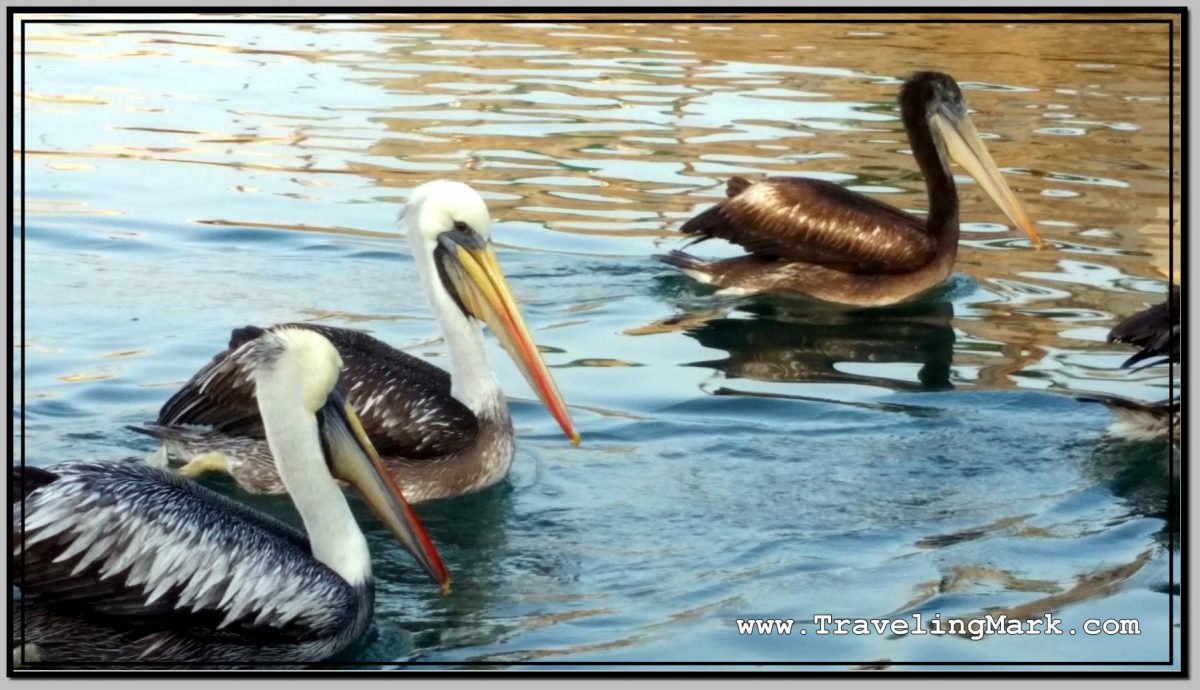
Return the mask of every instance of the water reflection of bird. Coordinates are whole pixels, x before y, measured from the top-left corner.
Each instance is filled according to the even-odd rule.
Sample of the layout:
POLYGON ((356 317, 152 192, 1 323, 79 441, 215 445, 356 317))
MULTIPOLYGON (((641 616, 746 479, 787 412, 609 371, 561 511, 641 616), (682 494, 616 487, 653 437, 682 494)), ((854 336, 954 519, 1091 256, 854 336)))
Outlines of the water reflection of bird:
MULTIPOLYGON (((1146 359, 1161 358, 1143 364, 1139 369, 1165 363, 1181 363, 1180 342, 1180 290, 1178 285, 1172 285, 1167 301, 1129 316, 1114 327, 1108 335, 1108 341, 1133 345, 1140 349, 1121 364, 1121 368, 1128 368, 1146 359)), ((1180 400, 1176 398, 1150 403, 1107 394, 1089 394, 1078 399, 1087 402, 1101 402, 1112 411, 1116 420, 1109 430, 1113 435, 1138 440, 1152 440, 1169 438, 1177 444, 1180 436, 1180 400)))
MULTIPOLYGON (((346 362, 347 400, 359 411, 365 429, 393 476, 404 486, 407 498, 414 502, 464 494, 495 484, 507 475, 514 450, 514 433, 506 400, 486 359, 480 322, 487 323, 574 445, 580 441, 568 412, 511 295, 490 241, 490 217, 485 204, 475 191, 462 183, 437 181, 415 189, 406 203, 404 219, 421 279, 442 328, 450 359, 450 374, 359 332, 327 326, 291 324, 321 333, 333 342, 346 362)), ((269 454, 255 402, 247 354, 274 330, 249 327, 234 331, 228 349, 220 353, 164 405, 155 424, 141 430, 165 441, 156 458, 174 464, 183 463, 183 471, 190 476, 211 470, 228 473, 245 489, 259 493, 284 491, 269 454)))
POLYGON ((307 534, 162 469, 136 463, 70 462, 47 469, 14 468, 12 478, 22 500, 13 499, 13 564, 20 575, 20 606, 14 610, 14 662, 78 665, 127 662, 300 663, 321 660, 347 647, 368 629, 374 605, 374 584, 367 542, 334 478, 351 483, 409 552, 445 589, 449 578, 434 547, 363 432, 355 412, 343 400, 338 383, 342 362, 330 341, 307 329, 280 329, 256 340, 246 352, 246 368, 257 385, 262 427, 307 534))
POLYGON ((750 254, 720 261, 703 261, 679 251, 656 257, 699 281, 730 293, 795 292, 836 303, 869 306, 902 302, 943 282, 954 264, 959 236, 959 201, 948 158, 962 166, 1014 224, 1024 230, 1039 247, 1040 240, 974 129, 957 83, 947 74, 926 72, 914 74, 902 86, 899 98, 902 121, 928 190, 929 212, 925 220, 882 202, 824 181, 793 177, 770 177, 755 182, 736 177, 727 182, 727 199, 685 223, 681 230, 701 241, 715 236, 740 245, 750 254))
POLYGON ((686 331, 704 347, 728 351, 726 359, 696 363, 692 366, 714 367, 732 377, 778 382, 834 382, 876 385, 897 390, 933 390, 950 388, 950 371, 956 334, 950 325, 954 307, 946 301, 927 302, 921 301, 895 308, 845 311, 812 310, 796 311, 761 305, 745 305, 738 309, 755 314, 752 318, 720 318, 707 321, 686 331), (847 364, 906 364, 920 365, 914 382, 895 377, 872 376, 845 371, 847 364))

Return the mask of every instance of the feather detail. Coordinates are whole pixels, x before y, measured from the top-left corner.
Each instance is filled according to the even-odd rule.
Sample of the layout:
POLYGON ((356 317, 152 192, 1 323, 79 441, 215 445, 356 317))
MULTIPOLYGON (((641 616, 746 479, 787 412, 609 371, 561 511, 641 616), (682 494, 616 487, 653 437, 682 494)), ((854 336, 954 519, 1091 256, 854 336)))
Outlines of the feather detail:
MULTIPOLYGON (((469 446, 479 429, 474 414, 450 394, 450 374, 361 332, 315 324, 284 324, 268 328, 303 328, 319 332, 334 344, 343 360, 342 382, 348 403, 355 409, 367 434, 381 455, 417 460, 445 456, 469 446)), ((230 435, 264 438, 257 407, 250 354, 255 339, 267 331, 263 329, 250 326, 234 330, 228 347, 189 380, 161 409, 157 422, 158 427, 206 427, 230 435)), ((146 430, 153 435, 161 435, 158 430, 146 430)))
POLYGON ((338 634, 354 618, 359 596, 351 586, 310 555, 305 537, 295 529, 163 470, 135 463, 75 462, 55 466, 56 479, 26 496, 26 549, 15 556, 26 577, 19 584, 25 604, 62 606, 73 614, 98 616, 117 625, 143 626, 154 619, 173 629, 203 630, 220 628, 252 640, 262 629, 299 640, 338 634))
POLYGON ((731 179, 727 187, 728 198, 685 223, 680 231, 694 236, 696 242, 715 237, 738 244, 757 257, 783 259, 823 265, 853 273, 905 272, 917 269, 929 262, 937 251, 937 239, 926 230, 924 221, 881 202, 824 181, 793 177, 769 177, 752 183, 740 177, 731 179))
POLYGON ((1114 327, 1108 335, 1108 343, 1119 342, 1135 346, 1140 349, 1120 366, 1127 368, 1143 360, 1158 357, 1163 360, 1148 363, 1145 366, 1168 362, 1180 363, 1180 290, 1178 285, 1172 285, 1170 299, 1129 316, 1114 327))

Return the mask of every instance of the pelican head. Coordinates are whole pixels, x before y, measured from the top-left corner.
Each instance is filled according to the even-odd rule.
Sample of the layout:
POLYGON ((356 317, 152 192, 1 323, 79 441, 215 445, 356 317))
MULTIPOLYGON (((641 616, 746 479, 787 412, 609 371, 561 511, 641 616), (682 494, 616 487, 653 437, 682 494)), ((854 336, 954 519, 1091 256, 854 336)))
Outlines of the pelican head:
POLYGON ((260 377, 269 372, 275 380, 289 383, 294 387, 295 399, 308 413, 316 413, 323 408, 333 392, 339 380, 343 364, 337 349, 321 334, 304 328, 279 328, 268 332, 256 342, 251 356, 256 358, 255 369, 260 377))
POLYGON ((423 184, 412 191, 402 212, 413 247, 431 253, 436 247, 443 232, 458 227, 468 228, 486 241, 490 240, 491 217, 485 202, 474 189, 463 183, 446 180, 439 180, 423 184))
POLYGON ((360 581, 370 573, 369 555, 362 536, 334 479, 340 479, 350 484, 391 532, 445 592, 450 579, 435 547, 369 440, 354 410, 345 402, 339 383, 342 361, 337 349, 322 335, 309 329, 282 327, 264 333, 251 353, 259 406, 267 436, 279 472, 305 522, 314 555, 352 583, 360 581))
MULTIPOLYGON (((460 332, 469 328, 479 330, 472 322, 486 323, 573 444, 578 445, 579 437, 553 378, 546 367, 510 291, 495 254, 490 235, 491 218, 485 203, 471 187, 454 181, 433 181, 415 188, 408 200, 402 216, 433 307, 439 313, 448 343, 457 338, 470 343, 470 338, 460 332)), ((471 354, 472 366, 483 367, 482 350, 471 354)), ((481 371, 458 371, 454 379, 465 377, 482 377, 481 371)))
MULTIPOLYGON (((908 78, 902 87, 900 97, 901 110, 906 119, 916 117, 924 119, 927 124, 944 165, 947 157, 959 165, 973 178, 1013 224, 1027 233, 1037 248, 1041 248, 1041 240, 984 145, 968 115, 968 109, 959 86, 951 76, 938 72, 919 72, 908 78)), ((906 126, 911 135, 925 128, 906 126)))

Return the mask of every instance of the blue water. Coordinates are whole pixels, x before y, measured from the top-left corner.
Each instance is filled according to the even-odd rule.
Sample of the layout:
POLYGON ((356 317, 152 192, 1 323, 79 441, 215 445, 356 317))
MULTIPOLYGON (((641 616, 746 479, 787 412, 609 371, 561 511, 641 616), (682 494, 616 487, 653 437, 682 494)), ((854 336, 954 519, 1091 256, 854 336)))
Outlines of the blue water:
MULTIPOLYGON (((224 345, 232 327, 304 319, 358 328, 443 366, 446 355, 394 219, 409 189, 442 176, 470 182, 491 205, 501 261, 584 438, 573 450, 500 349, 489 339, 490 357, 512 402, 520 444, 510 480, 481 494, 419 508, 455 580, 443 598, 364 510, 380 588, 373 631, 344 661, 519 664, 523 662, 825 662, 837 668, 898 662, 1166 662, 1178 648, 1178 551, 1172 551, 1179 474, 1167 444, 1110 438, 1110 412, 1072 397, 1090 390, 1155 401, 1168 395, 1167 370, 1118 371, 1128 351, 1103 339, 1119 318, 1163 299, 1170 233, 1166 32, 1152 25, 864 25, 544 24, 96 24, 69 20, 26 27, 24 79, 24 306, 13 341, 25 388, 13 417, 26 463, 141 456, 153 447, 124 426, 152 419, 165 398, 224 345), (828 179, 916 211, 926 204, 893 104, 898 83, 909 71, 933 66, 958 76, 994 156, 1049 246, 1040 252, 1006 226, 969 178, 962 178, 964 233, 956 275, 939 290, 906 307, 850 313, 796 298, 720 299, 647 257, 677 245, 677 225, 717 200, 729 174, 794 173, 828 179), (973 616, 990 611, 1058 615, 1069 629, 1090 618, 1137 618, 1139 636, 937 636, 739 635, 736 618, 973 616)), ((291 517, 286 500, 245 497, 220 480, 213 484, 263 509, 291 517)), ((696 250, 726 256, 734 250, 708 242, 696 250)))

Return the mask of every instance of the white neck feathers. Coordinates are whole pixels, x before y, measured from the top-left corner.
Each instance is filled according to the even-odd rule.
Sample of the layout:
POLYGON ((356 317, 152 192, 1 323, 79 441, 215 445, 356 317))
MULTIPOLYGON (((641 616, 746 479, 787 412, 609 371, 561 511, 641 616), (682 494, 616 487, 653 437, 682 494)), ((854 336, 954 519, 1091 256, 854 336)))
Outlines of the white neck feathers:
POLYGON ((485 205, 473 190, 459 183, 440 181, 425 184, 413 192, 404 212, 404 221, 422 283, 434 313, 440 324, 449 354, 452 383, 451 394, 478 416, 505 409, 503 393, 488 362, 480 324, 466 316, 444 286, 435 265, 434 253, 441 233, 451 229, 461 215, 474 230, 486 235, 489 231, 490 222, 485 205))
POLYGON ((371 579, 370 556, 366 541, 341 490, 330 473, 320 446, 316 416, 299 402, 305 399, 304 378, 306 372, 284 352, 275 366, 257 373, 257 398, 268 442, 281 479, 302 518, 314 556, 352 585, 359 585, 371 579))

